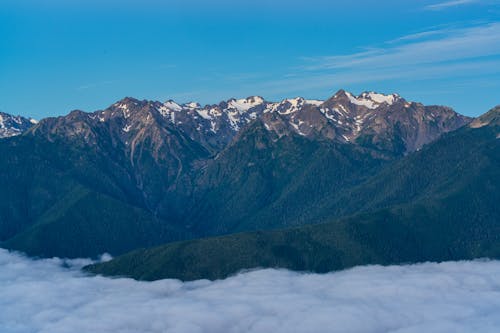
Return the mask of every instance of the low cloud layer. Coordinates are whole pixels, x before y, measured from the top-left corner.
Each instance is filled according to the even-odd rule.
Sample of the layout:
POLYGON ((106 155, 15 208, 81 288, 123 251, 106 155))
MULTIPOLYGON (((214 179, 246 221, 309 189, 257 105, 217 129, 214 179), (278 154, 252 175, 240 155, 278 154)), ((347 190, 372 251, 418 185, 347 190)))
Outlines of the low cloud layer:
POLYGON ((67 262, 57 259, 34 261, 0 249, 0 331, 4 333, 45 332, 49 333, 72 332, 319 332, 497 332, 500 325, 500 261, 451 262, 439 264, 429 263, 416 265, 383 267, 368 266, 330 274, 302 274, 281 270, 262 270, 250 272, 217 282, 201 281, 185 283, 174 280, 165 280, 153 282, 139 282, 129 279, 114 279, 86 276, 79 271, 85 260, 67 262))

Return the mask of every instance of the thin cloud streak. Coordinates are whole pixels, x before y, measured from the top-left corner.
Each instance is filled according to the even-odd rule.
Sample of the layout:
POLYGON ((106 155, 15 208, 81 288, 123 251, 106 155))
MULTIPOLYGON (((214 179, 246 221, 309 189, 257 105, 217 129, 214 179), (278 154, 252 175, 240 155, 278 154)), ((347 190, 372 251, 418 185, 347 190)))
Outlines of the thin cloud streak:
POLYGON ((393 47, 376 49, 348 55, 329 56, 325 57, 311 58, 313 64, 304 66, 304 70, 354 69, 367 68, 388 68, 396 66, 413 65, 420 65, 451 61, 456 61, 489 56, 496 56, 500 55, 500 23, 492 23, 483 26, 464 29, 453 30, 445 37, 437 39, 413 42, 393 47))
POLYGON ((451 7, 455 7, 479 2, 477 1, 479 0, 455 0, 451 1, 448 1, 435 4, 426 6, 425 9, 434 11, 443 10, 451 7))
POLYGON ((425 66, 425 68, 415 67, 395 66, 381 70, 380 68, 367 69, 352 71, 342 71, 327 74, 323 73, 312 73, 291 78, 285 78, 268 82, 265 85, 267 92, 275 94, 291 92, 327 88, 340 84, 344 85, 363 84, 392 80, 401 80, 422 81, 446 78, 459 78, 468 80, 472 78, 483 78, 488 75, 500 73, 500 59, 495 60, 465 62, 461 63, 435 64, 425 66))
POLYGON ((427 37, 434 36, 445 35, 451 32, 451 28, 438 28, 440 29, 435 28, 437 29, 432 29, 415 33, 403 36, 387 42, 387 44, 394 44, 403 42, 407 42, 415 40, 419 40, 423 39, 427 37))
POLYGON ((451 28, 435 29, 401 37, 397 40, 390 41, 384 44, 383 48, 374 48, 351 54, 302 58, 302 65, 295 68, 288 74, 279 79, 266 81, 263 85, 268 93, 274 94, 307 91, 335 86, 364 85, 375 82, 399 81, 413 82, 446 79, 464 80, 468 81, 491 75, 500 73, 500 23, 490 23, 468 28, 451 28))

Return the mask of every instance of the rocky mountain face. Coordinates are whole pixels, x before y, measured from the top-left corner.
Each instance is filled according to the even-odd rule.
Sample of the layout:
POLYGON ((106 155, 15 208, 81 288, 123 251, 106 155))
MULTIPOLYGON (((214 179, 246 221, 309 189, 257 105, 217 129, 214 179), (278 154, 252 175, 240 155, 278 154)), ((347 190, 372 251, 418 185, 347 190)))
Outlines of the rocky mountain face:
POLYGON ((284 268, 301 271, 328 272, 358 265, 375 264, 385 265, 431 261, 468 260, 479 258, 500 258, 500 135, 500 108, 498 107, 475 119, 471 124, 445 135, 416 152, 394 161, 355 186, 344 186, 341 195, 326 196, 316 205, 308 205, 312 213, 330 211, 323 223, 279 230, 237 233, 223 236, 170 243, 154 248, 136 250, 107 262, 86 267, 87 271, 108 275, 127 276, 142 280, 173 278, 185 280, 208 279, 221 279, 246 269, 258 268, 284 268), (347 217, 335 218, 334 210, 350 210, 355 213, 347 217))
POLYGON ((161 102, 124 98, 105 109, 90 113, 76 110, 66 116, 44 119, 20 136, 0 142, 0 154, 7 157, 0 161, 0 241, 31 254, 47 256, 92 256, 106 251, 116 254, 141 246, 148 246, 174 240, 259 229, 268 229, 319 222, 323 219, 351 215, 360 205, 350 204, 351 209, 337 209, 342 193, 358 185, 388 164, 423 147, 445 133, 454 130, 472 121, 448 108, 409 102, 397 95, 366 93, 356 96, 341 90, 327 100, 286 99, 280 102, 269 102, 258 96, 225 101, 216 105, 178 104, 173 101, 161 102), (114 214, 110 206, 124 214, 114 214))
MULTIPOLYGON (((470 128, 479 128, 487 126, 490 127, 496 127, 500 126, 500 106, 498 106, 477 118, 472 121, 469 125, 470 128)), ((497 133, 497 138, 499 137, 500 133, 497 133)))
POLYGON ((29 118, 25 118, 21 116, 14 116, 6 113, 0 112, 0 139, 3 138, 15 136, 21 134, 38 122, 33 119, 29 118))
POLYGON ((171 122, 165 115, 163 104, 158 102, 142 101, 131 98, 125 98, 104 110, 91 113, 80 111, 73 111, 67 116, 43 119, 39 124, 26 133, 26 136, 45 139, 51 142, 61 142, 93 151, 99 156, 106 157, 97 164, 108 164, 106 172, 114 174, 115 181, 119 183, 118 187, 130 189, 134 194, 123 194, 119 197, 134 198, 132 204, 141 206, 163 217, 172 215, 174 203, 181 200, 184 192, 188 193, 191 186, 190 175, 198 162, 205 160, 210 156, 209 150, 171 122))
POLYGON ((267 129, 281 135, 292 132, 313 139, 327 139, 342 143, 353 143, 383 150, 388 150, 398 154, 405 154, 419 149, 425 144, 434 140, 443 133, 457 129, 471 120, 456 113, 450 108, 438 106, 425 106, 420 103, 408 102, 397 94, 385 95, 367 91, 357 96, 342 90, 326 101, 312 100, 301 98, 286 99, 280 102, 268 102, 257 96, 237 100, 233 99, 216 105, 201 106, 194 103, 180 105, 170 100, 158 108, 173 123, 181 128, 193 138, 216 149, 228 144, 239 130, 256 118, 262 119, 267 129))
POLYGON ((458 114, 448 107, 436 106, 425 106, 420 103, 410 102, 396 94, 389 95, 367 92, 355 96, 348 92, 341 90, 325 101, 304 99, 300 97, 276 102, 269 102, 258 96, 254 96, 243 99, 231 99, 215 105, 202 106, 197 103, 179 104, 171 100, 163 103, 154 101, 141 101, 131 98, 126 98, 114 104, 107 109, 88 114, 77 110, 65 117, 44 120, 37 131, 44 129, 51 135, 58 133, 68 136, 78 136, 95 143, 95 134, 91 133, 96 127, 109 127, 120 142, 134 150, 137 143, 144 132, 149 132, 148 127, 155 123, 156 128, 166 128, 169 123, 212 153, 218 152, 231 142, 238 132, 256 119, 262 119, 267 130, 274 132, 281 136, 291 132, 312 139, 324 139, 344 143, 351 143, 393 152, 397 154, 405 154, 419 149, 425 144, 434 140, 443 133, 454 130, 468 123, 472 119, 458 114))
POLYGON ((338 124, 342 138, 349 142, 354 142, 366 146, 384 150, 385 149, 401 154, 405 154, 418 150, 424 145, 435 140, 442 134, 456 129, 468 123, 471 119, 458 114, 448 107, 438 106, 425 106, 420 103, 406 101, 397 94, 385 95, 370 92, 366 92, 356 97, 349 93, 342 90, 324 103, 321 110, 338 124))

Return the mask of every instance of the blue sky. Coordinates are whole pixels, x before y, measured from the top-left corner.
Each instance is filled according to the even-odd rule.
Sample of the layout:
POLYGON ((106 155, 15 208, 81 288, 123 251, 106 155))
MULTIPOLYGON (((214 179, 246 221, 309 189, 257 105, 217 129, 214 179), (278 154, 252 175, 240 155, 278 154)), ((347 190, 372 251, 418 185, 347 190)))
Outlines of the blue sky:
POLYGON ((161 1, 101 0, 1 0, 0 9, 0 111, 39 118, 65 114, 74 108, 89 111, 104 108, 125 96, 158 100, 174 99, 179 102, 198 101, 203 104, 214 103, 233 97, 260 95, 272 101, 288 97, 327 98, 341 88, 357 93, 367 90, 388 93, 396 92, 408 99, 425 103, 449 105, 465 115, 479 115, 500 102, 500 0, 343 1, 309 0, 270 1, 184 0, 161 1))

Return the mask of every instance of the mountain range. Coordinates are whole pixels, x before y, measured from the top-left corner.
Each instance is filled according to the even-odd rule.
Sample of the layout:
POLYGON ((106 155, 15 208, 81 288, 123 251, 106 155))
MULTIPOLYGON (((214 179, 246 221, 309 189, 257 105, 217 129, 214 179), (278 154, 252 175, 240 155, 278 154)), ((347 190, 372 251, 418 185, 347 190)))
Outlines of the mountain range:
POLYGON ((500 108, 496 108, 466 126, 444 136, 419 151, 391 163, 368 179, 344 193, 339 201, 349 206, 355 205, 359 212, 343 218, 329 218, 323 223, 269 231, 246 232, 222 236, 171 243, 150 249, 141 249, 118 257, 109 262, 89 266, 84 269, 90 272, 108 275, 128 276, 143 280, 154 280, 168 277, 184 280, 225 278, 242 270, 256 268, 284 268, 302 271, 324 272, 369 264, 397 264, 414 262, 459 260, 479 258, 500 258, 500 150, 500 108))
POLYGON ((461 116, 448 107, 424 105, 408 101, 396 94, 386 95, 370 92, 354 95, 341 89, 325 101, 295 98, 272 103, 256 96, 203 106, 196 103, 159 102, 124 98, 105 109, 90 113, 76 110, 63 117, 46 118, 22 130, 24 134, 0 139, 0 240, 3 247, 19 250, 35 256, 94 257, 104 252, 119 255, 135 249, 167 244, 159 248, 134 252, 102 265, 88 268, 95 272, 124 275, 145 279, 172 277, 187 279, 224 277, 239 270, 257 267, 285 267, 303 270, 324 271, 365 263, 387 263, 498 255, 498 160, 498 108, 476 119, 461 116))

